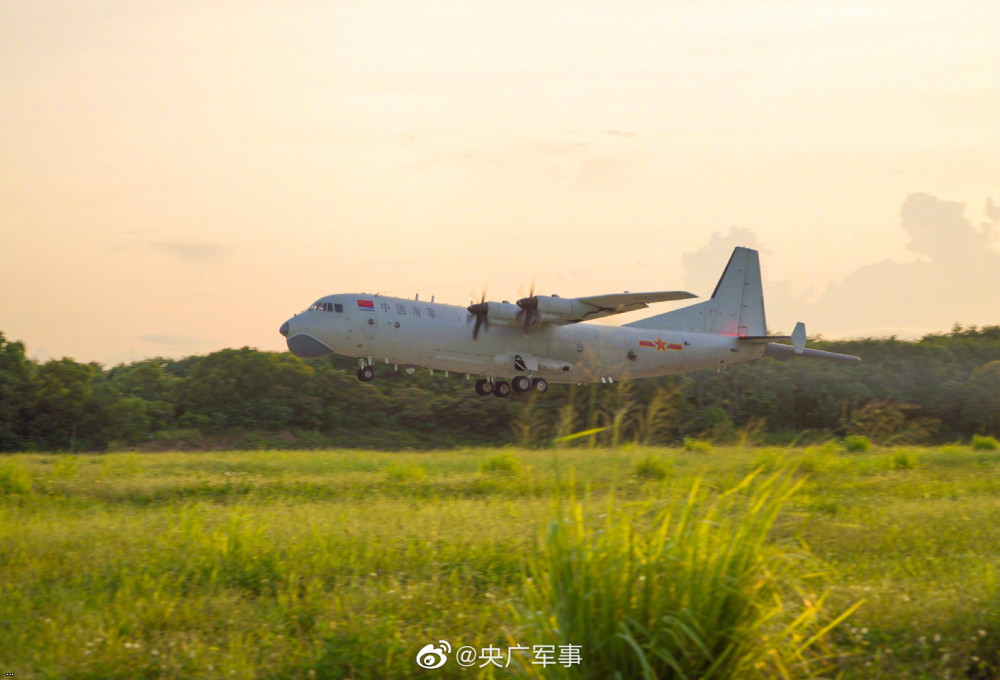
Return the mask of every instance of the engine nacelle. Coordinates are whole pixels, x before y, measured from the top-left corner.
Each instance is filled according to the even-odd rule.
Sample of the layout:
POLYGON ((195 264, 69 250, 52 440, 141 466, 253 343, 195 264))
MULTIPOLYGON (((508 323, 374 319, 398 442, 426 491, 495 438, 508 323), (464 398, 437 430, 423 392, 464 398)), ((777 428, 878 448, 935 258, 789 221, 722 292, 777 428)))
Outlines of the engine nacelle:
POLYGON ((504 302, 488 302, 488 316, 490 323, 494 323, 498 325, 514 324, 517 320, 517 314, 522 310, 515 304, 504 302))
POLYGON ((544 296, 540 295, 536 297, 538 302, 537 311, 543 318, 552 319, 580 319, 584 318, 586 314, 595 311, 595 307, 586 304, 574 299, 564 299, 557 296, 544 296))

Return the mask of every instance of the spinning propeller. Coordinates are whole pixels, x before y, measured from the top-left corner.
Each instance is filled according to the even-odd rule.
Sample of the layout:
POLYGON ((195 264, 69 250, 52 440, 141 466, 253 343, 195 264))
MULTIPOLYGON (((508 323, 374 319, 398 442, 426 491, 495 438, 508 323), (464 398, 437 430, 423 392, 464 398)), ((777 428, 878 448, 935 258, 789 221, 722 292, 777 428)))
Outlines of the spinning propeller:
POLYGON ((531 324, 537 323, 541 320, 541 316, 538 311, 538 299, 534 294, 534 283, 532 283, 528 297, 517 300, 516 305, 521 308, 517 315, 517 320, 519 323, 523 321, 525 334, 529 332, 531 324))
POLYGON ((471 322, 475 317, 475 323, 472 334, 473 340, 477 340, 480 327, 484 325, 489 331, 489 325, 488 315, 489 307, 485 300, 485 288, 482 294, 480 303, 476 304, 471 304, 466 308, 470 315, 467 319, 467 323, 471 322))

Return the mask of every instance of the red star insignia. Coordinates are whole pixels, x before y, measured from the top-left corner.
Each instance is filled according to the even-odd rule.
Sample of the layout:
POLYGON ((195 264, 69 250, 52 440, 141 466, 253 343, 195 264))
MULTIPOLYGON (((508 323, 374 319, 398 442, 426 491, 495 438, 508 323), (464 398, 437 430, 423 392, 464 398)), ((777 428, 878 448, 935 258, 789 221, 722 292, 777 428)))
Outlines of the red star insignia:
POLYGON ((656 351, 666 351, 666 343, 663 341, 658 336, 656 343, 656 351))

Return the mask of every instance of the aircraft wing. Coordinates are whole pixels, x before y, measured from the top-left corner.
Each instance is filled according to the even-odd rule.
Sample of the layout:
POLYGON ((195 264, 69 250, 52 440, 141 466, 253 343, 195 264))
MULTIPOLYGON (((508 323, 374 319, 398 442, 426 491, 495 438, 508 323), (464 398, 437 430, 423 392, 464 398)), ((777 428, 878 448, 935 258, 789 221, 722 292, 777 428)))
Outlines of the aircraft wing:
POLYGON ((686 291, 661 291, 657 292, 609 294, 576 298, 575 300, 591 308, 577 318, 566 318, 552 319, 551 322, 557 325, 564 325, 647 308, 652 303, 688 299, 698 297, 686 291))
POLYGON ((550 304, 546 309, 549 313, 543 315, 543 322, 559 326, 591 320, 646 308, 653 302, 667 302, 671 300, 684 300, 699 296, 683 291, 673 290, 671 291, 658 291, 650 293, 610 293, 606 295, 596 295, 562 300, 563 304, 569 303, 569 306, 558 311, 550 304))
POLYGON ((578 301, 594 306, 604 308, 617 308, 627 306, 633 309, 639 309, 647 307, 651 303, 688 299, 697 297, 696 295, 683 291, 660 291, 662 292, 632 293, 611 294, 577 298, 578 301))

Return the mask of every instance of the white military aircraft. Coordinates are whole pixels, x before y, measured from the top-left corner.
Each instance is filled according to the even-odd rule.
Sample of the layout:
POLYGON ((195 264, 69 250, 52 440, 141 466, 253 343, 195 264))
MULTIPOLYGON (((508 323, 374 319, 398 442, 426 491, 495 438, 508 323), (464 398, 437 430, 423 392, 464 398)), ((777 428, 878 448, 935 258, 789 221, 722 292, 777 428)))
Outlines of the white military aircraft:
POLYGON ((799 322, 790 336, 767 336, 758 252, 737 246, 709 300, 618 327, 581 323, 602 317, 647 308, 650 303, 695 298, 682 291, 610 294, 576 298, 534 295, 509 303, 482 300, 467 307, 367 294, 337 294, 324 297, 280 326, 289 348, 298 357, 313 358, 335 353, 359 358, 358 378, 366 383, 374 378, 374 365, 381 361, 395 369, 420 367, 479 376, 474 388, 479 395, 507 396, 510 392, 545 391, 550 383, 612 382, 624 378, 644 378, 740 363, 764 356, 800 356, 851 362, 861 361, 858 357, 805 348, 805 325, 799 322), (790 340, 792 345, 780 344, 775 340, 790 340))

